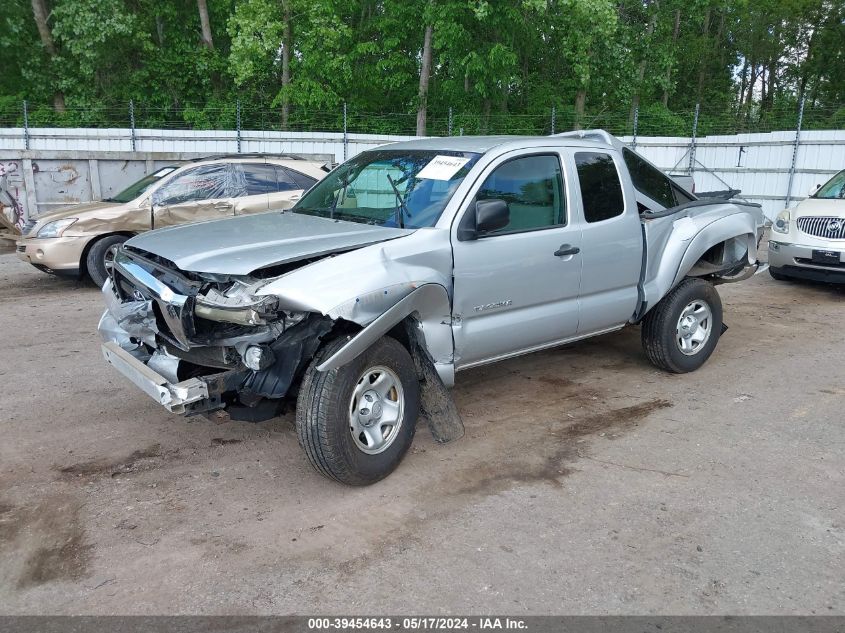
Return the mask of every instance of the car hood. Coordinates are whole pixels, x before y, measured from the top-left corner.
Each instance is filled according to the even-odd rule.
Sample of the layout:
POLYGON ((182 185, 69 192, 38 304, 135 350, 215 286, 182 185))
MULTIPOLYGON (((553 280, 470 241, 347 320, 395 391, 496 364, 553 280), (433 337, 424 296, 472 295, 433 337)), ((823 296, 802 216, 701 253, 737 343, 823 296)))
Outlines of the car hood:
POLYGON ((183 271, 228 275, 246 275, 261 268, 349 250, 411 234, 414 230, 376 226, 292 213, 271 212, 212 221, 157 230, 132 238, 126 244, 169 260, 183 271))
POLYGON ((814 216, 824 216, 845 218, 845 199, 837 199, 807 198, 799 203, 795 209, 795 217, 814 216))
POLYGON ((68 218, 76 218, 83 219, 92 214, 105 209, 122 206, 122 204, 118 203, 102 201, 94 201, 64 207, 45 213, 39 215, 37 219, 40 225, 57 220, 68 218))

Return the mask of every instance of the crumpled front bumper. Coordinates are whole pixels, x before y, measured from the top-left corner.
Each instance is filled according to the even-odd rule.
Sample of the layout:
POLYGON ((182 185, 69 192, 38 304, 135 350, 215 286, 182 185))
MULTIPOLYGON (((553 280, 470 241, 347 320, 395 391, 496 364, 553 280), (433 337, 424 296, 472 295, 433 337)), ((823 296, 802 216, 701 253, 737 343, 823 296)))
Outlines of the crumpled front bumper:
POLYGON ((102 351, 104 359, 139 388, 171 412, 184 414, 188 412, 188 405, 204 400, 209 399, 209 390, 207 382, 200 378, 193 378, 173 384, 163 376, 148 366, 114 341, 109 341, 102 344, 102 351))

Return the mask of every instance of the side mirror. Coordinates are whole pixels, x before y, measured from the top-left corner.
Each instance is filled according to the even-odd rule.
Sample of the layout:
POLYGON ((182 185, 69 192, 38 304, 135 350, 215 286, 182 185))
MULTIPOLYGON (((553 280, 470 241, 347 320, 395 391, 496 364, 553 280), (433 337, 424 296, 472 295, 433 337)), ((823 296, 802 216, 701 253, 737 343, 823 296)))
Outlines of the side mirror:
POLYGON ((510 214, 508 205, 504 200, 498 199, 490 199, 477 202, 475 211, 476 221, 476 230, 478 234, 489 233, 498 230, 507 226, 510 220, 510 214))
POLYGON ((502 199, 489 199, 475 202, 474 209, 468 209, 464 215, 458 228, 457 236, 460 241, 473 241, 485 233, 489 233, 507 226, 510 220, 510 214, 508 204, 502 199))
POLYGON ((810 188, 809 194, 807 195, 812 196, 822 187, 820 186, 822 185, 818 184, 810 188))

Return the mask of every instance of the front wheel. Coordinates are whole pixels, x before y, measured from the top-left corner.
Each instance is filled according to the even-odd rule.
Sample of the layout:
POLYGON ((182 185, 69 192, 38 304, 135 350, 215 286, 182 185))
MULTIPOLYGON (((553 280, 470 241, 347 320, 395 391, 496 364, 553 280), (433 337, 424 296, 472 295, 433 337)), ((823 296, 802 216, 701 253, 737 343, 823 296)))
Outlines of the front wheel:
POLYGON ((642 330, 642 344, 648 358, 657 367, 675 373, 685 373, 693 371, 702 366, 714 351, 722 330, 722 305, 718 293, 712 284, 702 279, 689 278, 683 281, 656 305, 644 318, 642 330))
POLYGON ((413 360, 407 350, 395 339, 384 337, 355 359, 337 370, 318 372, 317 367, 345 344, 345 340, 332 341, 319 350, 306 371, 297 401, 296 424, 299 441, 313 467, 323 475, 347 485, 367 485, 384 478, 396 468, 411 445, 419 411, 420 389, 413 360))
POLYGON ((86 260, 86 267, 88 274, 91 279, 98 287, 102 287, 108 277, 114 262, 114 258, 119 248, 129 238, 123 235, 111 235, 100 239, 91 246, 88 252, 86 260))

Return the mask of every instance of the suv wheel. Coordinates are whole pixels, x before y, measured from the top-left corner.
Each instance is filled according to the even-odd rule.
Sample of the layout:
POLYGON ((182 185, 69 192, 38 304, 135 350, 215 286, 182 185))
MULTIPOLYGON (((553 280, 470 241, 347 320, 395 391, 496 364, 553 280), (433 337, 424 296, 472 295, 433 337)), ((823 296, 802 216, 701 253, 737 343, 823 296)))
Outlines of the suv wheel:
POLYGON ((696 370, 704 364, 716 347, 722 330, 722 305, 718 293, 711 283, 701 279, 689 278, 683 281, 656 305, 643 319, 642 341, 645 352, 650 361, 659 368, 675 373, 684 373, 696 370))
POLYGON ((341 339, 330 342, 317 353, 306 371, 297 401, 296 420, 299 441, 312 465, 321 474, 347 485, 367 485, 384 478, 396 468, 411 445, 419 412, 420 388, 413 361, 407 350, 395 339, 384 337, 352 361, 337 370, 318 372, 317 367, 347 342, 341 339))
POLYGON ((111 235, 100 239, 93 244, 89 250, 86 259, 86 266, 87 272, 92 281, 99 287, 102 287, 109 275, 110 270, 113 264, 114 257, 120 245, 127 241, 128 237, 121 235, 111 235))

